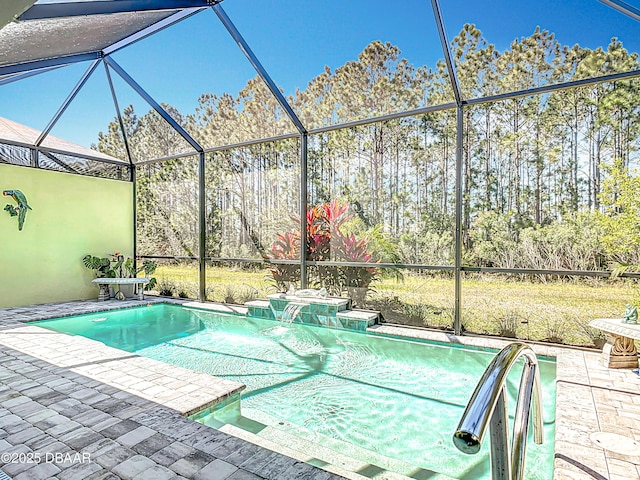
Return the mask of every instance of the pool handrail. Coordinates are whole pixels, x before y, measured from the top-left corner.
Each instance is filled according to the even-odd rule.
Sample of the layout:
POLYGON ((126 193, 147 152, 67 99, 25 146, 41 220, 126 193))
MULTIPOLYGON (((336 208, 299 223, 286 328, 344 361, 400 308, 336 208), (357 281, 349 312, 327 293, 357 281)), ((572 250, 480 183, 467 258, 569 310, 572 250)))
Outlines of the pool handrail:
POLYGON ((491 362, 480 379, 470 399, 453 436, 453 442, 460 451, 469 454, 476 454, 479 450, 488 425, 490 429, 491 457, 491 475, 493 480, 522 480, 524 476, 524 469, 529 418, 533 398, 533 422, 534 440, 537 445, 544 442, 540 376, 536 354, 528 345, 516 341, 502 349, 491 362), (514 421, 512 442, 509 447, 506 380, 510 371, 521 356, 526 360, 520 381, 514 421))

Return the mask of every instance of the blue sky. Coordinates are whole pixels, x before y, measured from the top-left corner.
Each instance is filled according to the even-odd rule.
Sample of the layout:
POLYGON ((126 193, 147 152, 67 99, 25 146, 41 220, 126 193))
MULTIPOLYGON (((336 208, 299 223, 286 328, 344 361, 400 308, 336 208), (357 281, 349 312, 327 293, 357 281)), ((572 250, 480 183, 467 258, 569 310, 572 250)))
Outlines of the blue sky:
MULTIPOLYGON (((320 2, 301 2, 297 0, 226 0, 221 4, 277 84, 289 95, 302 88, 327 65, 333 69, 356 57, 373 40, 387 41, 400 47, 404 56, 415 65, 433 66, 442 55, 429 0, 399 0, 395 2, 376 0, 327 0, 320 2)), ((199 94, 207 92, 236 94, 255 73, 213 12, 207 11, 118 52, 113 58, 158 101, 174 105, 184 114, 194 112, 199 94)), ((503 50, 516 38, 530 35, 538 25, 553 32, 562 44, 594 48, 607 45, 613 36, 619 37, 629 51, 640 51, 640 24, 595 0, 441 0, 441 6, 448 37, 453 38, 466 22, 476 24, 487 40, 503 50)), ((0 115, 39 129, 43 128, 89 64, 79 64, 0 87, 0 115)), ((96 141, 98 131, 104 130, 116 114, 101 66, 51 133, 87 146, 96 141)), ((145 113, 149 107, 119 80, 116 85, 121 108, 132 103, 139 115, 145 113)))

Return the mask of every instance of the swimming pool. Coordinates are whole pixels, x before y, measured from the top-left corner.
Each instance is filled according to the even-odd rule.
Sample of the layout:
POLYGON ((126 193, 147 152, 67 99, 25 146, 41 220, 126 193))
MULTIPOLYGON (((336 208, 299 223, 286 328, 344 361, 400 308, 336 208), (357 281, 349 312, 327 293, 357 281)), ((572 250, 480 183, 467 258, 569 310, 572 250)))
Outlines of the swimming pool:
MULTIPOLYGON (((36 322, 39 326, 70 334, 85 336, 124 350, 187 368, 242 382, 247 385, 241 400, 241 410, 226 408, 203 413, 197 420, 214 427, 233 426, 274 441, 294 442, 299 438, 319 444, 318 451, 336 452, 336 457, 349 457, 371 467, 363 475, 380 469, 427 478, 489 479, 488 440, 478 455, 466 456, 454 448, 451 437, 468 399, 483 371, 496 353, 451 346, 296 324, 283 327, 273 321, 218 313, 172 305, 163 304, 36 322)), ((555 362, 541 359, 540 364, 544 406, 545 443, 540 446, 528 442, 526 479, 547 479, 553 477, 553 443, 555 427, 555 362)), ((508 389, 512 411, 521 369, 514 367, 508 389)), ((314 462, 321 466, 325 458, 314 462)))

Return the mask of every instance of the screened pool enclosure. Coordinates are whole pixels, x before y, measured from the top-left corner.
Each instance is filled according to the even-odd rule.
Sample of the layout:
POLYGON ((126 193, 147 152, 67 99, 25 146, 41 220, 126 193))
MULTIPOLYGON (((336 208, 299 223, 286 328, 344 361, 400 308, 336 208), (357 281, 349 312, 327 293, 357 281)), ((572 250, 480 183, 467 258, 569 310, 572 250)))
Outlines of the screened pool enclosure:
POLYGON ((290 288, 326 287, 331 294, 350 296, 358 307, 380 310, 388 322, 574 343, 589 344, 597 334, 586 326, 594 316, 613 316, 635 296, 633 265, 640 264, 637 167, 640 136, 640 67, 638 62, 640 3, 615 0, 589 0, 577 11, 571 2, 372 2, 264 2, 244 0, 78 1, 17 1, 0 8, 0 163, 133 183, 133 258, 157 260, 159 285, 191 297, 238 303, 290 288), (625 266, 617 280, 608 280, 614 265, 625 266))

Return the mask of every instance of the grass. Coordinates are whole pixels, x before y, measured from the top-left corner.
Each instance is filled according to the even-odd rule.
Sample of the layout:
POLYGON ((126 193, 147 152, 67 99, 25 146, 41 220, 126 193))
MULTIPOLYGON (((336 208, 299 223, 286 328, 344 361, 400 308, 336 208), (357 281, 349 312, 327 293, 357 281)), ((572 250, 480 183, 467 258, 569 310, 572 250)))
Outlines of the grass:
POLYGON ((547 283, 536 283, 529 281, 508 281, 499 278, 467 279, 463 284, 463 302, 462 321, 467 329, 480 333, 500 334, 501 326, 510 322, 515 328, 517 337, 526 339, 560 341, 571 344, 584 345, 593 345, 596 340, 605 337, 599 332, 587 326, 593 318, 611 317, 621 317, 627 303, 631 302, 637 291, 632 282, 603 280, 597 281, 570 281, 547 283))
MULTIPOLYGON (((267 270, 261 271, 249 271, 240 269, 213 267, 209 266, 206 271, 206 292, 207 300, 220 302, 241 304, 247 301, 258 298, 266 298, 267 294, 276 292, 275 287, 267 282, 269 275, 267 270)), ((184 296, 188 298, 198 298, 198 282, 199 274, 197 266, 188 264, 177 264, 173 265, 165 264, 159 265, 154 275, 160 284, 170 283, 174 285, 173 296, 184 296), (181 291, 185 295, 180 295, 181 291)))
MULTIPOLYGON (((627 304, 637 295, 637 286, 633 281, 584 279, 542 283, 519 279, 515 276, 484 275, 480 277, 463 277, 461 318, 464 330, 482 334, 512 336, 524 339, 552 341, 576 345, 591 346, 605 337, 598 331, 587 326, 594 318, 621 317, 627 304)), ((453 324, 454 283, 452 278, 405 273, 402 281, 386 278, 374 284, 363 307, 381 311, 386 322, 442 328, 451 328, 453 324)), ((216 267, 207 267, 207 300, 241 304, 253 299, 262 298, 276 291, 267 269, 254 271, 216 267)), ((173 294, 197 298, 198 269, 194 264, 165 265, 158 266, 155 276, 158 281, 175 285, 173 294)))

